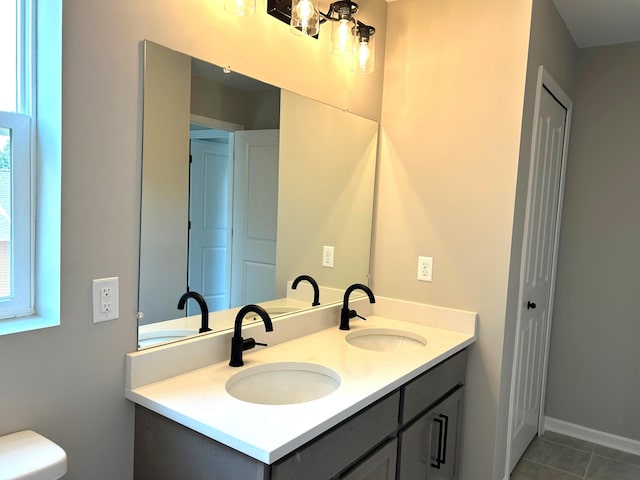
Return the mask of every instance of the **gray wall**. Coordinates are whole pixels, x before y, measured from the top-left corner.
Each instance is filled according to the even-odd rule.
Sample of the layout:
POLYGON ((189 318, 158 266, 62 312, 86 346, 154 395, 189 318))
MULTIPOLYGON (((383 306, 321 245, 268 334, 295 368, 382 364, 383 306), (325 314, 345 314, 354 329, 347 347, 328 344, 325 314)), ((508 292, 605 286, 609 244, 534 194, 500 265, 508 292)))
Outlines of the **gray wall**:
POLYGON ((236 89, 196 76, 191 77, 191 113, 215 119, 243 125, 246 130, 269 129, 279 129, 280 92, 277 88, 270 91, 248 92, 236 89))
POLYGON ((577 79, 562 224, 547 392, 547 416, 640 441, 640 375, 640 351, 638 347, 640 328, 638 297, 640 290, 640 187, 640 97, 638 88, 640 75, 640 42, 579 50, 577 79))

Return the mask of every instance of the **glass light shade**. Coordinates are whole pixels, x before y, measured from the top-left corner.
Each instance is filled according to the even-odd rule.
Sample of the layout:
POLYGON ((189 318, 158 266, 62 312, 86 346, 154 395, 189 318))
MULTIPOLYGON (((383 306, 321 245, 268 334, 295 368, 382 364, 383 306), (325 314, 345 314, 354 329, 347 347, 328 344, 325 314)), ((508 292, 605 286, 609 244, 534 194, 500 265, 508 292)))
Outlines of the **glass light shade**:
POLYGON ((374 70, 375 56, 375 36, 371 36, 367 39, 361 37, 356 40, 355 50, 352 65, 352 72, 356 73, 365 74, 372 73, 374 70))
POLYGON ((228 13, 238 16, 246 16, 251 15, 255 12, 256 4, 255 0, 224 0, 224 10, 228 13))
POLYGON ((294 33, 301 33, 310 36, 314 36, 319 33, 320 25, 320 15, 318 7, 317 0, 292 0, 291 11, 291 26, 294 33))
POLYGON ((330 50, 331 54, 344 56, 349 55, 353 55, 354 41, 354 21, 350 19, 341 19, 337 21, 332 21, 331 44, 330 50))

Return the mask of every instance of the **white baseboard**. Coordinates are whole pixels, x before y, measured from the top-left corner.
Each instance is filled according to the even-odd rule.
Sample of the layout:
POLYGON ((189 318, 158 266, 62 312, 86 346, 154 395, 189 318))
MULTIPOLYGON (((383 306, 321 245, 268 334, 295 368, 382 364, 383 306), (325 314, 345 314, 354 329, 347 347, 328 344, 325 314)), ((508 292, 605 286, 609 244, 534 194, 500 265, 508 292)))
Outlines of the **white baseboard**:
POLYGON ((640 441, 635 440, 603 432, 592 429, 568 422, 545 416, 544 419, 544 425, 545 431, 547 430, 566 435, 607 447, 633 454, 640 455, 640 441))

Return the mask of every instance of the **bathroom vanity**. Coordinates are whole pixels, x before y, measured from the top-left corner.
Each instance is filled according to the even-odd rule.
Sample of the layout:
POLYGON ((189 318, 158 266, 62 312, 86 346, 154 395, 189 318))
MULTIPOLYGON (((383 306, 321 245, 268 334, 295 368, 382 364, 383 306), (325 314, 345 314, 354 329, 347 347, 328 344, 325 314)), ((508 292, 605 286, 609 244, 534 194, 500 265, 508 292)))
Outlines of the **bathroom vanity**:
MULTIPOLYGON (((458 457, 467 349, 475 340, 475 314, 379 298, 376 304, 359 306, 358 311, 367 317, 367 321, 353 321, 351 331, 345 332, 337 329, 337 311, 325 309, 324 315, 336 323, 304 336, 282 340, 275 337, 268 348, 245 352, 245 367, 229 368, 228 359, 150 383, 145 373, 135 372, 136 368, 151 368, 154 362, 142 356, 153 350, 131 354, 128 360, 129 383, 125 396, 136 403, 135 476, 136 480, 197 478, 274 480, 351 479, 456 479, 458 474, 458 457), (231 386, 237 377, 251 378, 250 372, 286 363, 321 366, 335 373, 338 384, 334 391, 312 400, 283 404, 264 404, 238 399, 231 386), (384 342, 401 332, 424 343, 412 348, 384 342), (383 342, 372 347, 359 341, 374 332, 383 342), (395 318, 410 318, 412 322, 399 321, 395 318)), ((275 332, 297 324, 312 324, 321 311, 281 318, 274 326, 275 332)), ((255 338, 268 339, 267 335, 256 332, 255 338)), ((154 353, 159 359, 164 352, 154 353)))

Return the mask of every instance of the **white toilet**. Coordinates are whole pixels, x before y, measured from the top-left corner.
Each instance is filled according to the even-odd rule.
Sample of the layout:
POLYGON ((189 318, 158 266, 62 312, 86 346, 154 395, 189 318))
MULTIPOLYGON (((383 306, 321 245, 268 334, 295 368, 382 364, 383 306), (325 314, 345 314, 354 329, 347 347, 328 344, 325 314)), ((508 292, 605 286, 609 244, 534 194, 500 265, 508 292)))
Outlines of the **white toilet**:
POLYGON ((43 436, 31 430, 25 430, 0 437, 0 480, 56 480, 62 477, 67 471, 67 459, 65 451, 56 444, 43 436))

